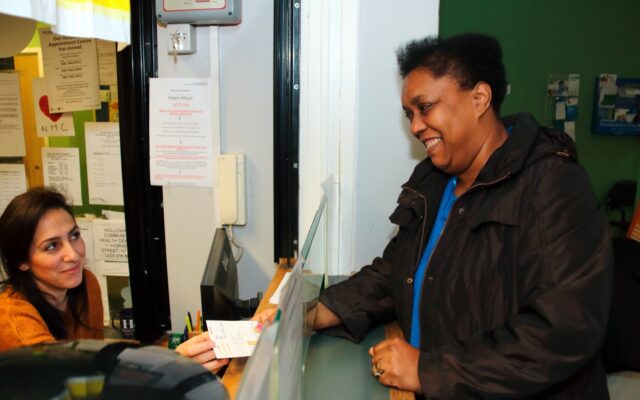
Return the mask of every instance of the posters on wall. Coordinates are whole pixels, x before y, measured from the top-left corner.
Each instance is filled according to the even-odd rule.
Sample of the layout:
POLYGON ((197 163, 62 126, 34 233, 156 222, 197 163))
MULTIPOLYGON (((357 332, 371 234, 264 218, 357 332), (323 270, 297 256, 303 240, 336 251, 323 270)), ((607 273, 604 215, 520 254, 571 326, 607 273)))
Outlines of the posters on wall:
POLYGON ((77 206, 83 205, 82 198, 80 172, 80 160, 78 148, 64 148, 60 147, 52 148, 46 148, 42 147, 42 159, 44 182, 46 186, 53 186, 66 195, 72 205, 77 206))
POLYGON ((86 122, 85 127, 85 133, 86 155, 89 204, 97 204, 124 205, 123 198, 121 166, 120 147, 119 124, 112 122, 86 122))
POLYGON ((27 184, 25 168, 24 164, 8 164, 0 163, 0 215, 3 213, 6 207, 13 198, 27 190, 27 184))
POLYGON ((636 78, 620 77, 615 74, 600 74, 597 81, 594 112, 593 126, 594 132, 602 134, 631 135, 640 135, 640 78, 636 78))
POLYGON ((49 110, 49 99, 48 99, 46 82, 44 78, 34 78, 32 81, 32 88, 34 105, 35 125, 36 132, 39 137, 58 136, 74 136, 75 134, 72 113, 51 113, 49 110))
POLYGON ((20 93, 19 78, 18 73, 10 72, 0 72, 0 157, 21 157, 25 155, 25 146, 23 130, 22 109, 20 93))
POLYGON ((165 186, 185 186, 212 187, 214 170, 211 113, 211 83, 209 79, 150 78, 150 179, 152 185, 165 186))
POLYGON ((100 108, 99 87, 99 77, 96 44, 95 39, 65 37, 52 33, 49 27, 39 29, 43 59, 43 66, 46 79, 49 104, 49 112, 54 113, 76 111, 100 108))
POLYGON ((553 110, 554 114, 553 121, 553 125, 557 128, 565 132, 575 141, 575 124, 578 114, 578 102, 580 74, 569 74, 567 75, 550 75, 548 79, 547 90, 547 94, 553 101, 553 110))

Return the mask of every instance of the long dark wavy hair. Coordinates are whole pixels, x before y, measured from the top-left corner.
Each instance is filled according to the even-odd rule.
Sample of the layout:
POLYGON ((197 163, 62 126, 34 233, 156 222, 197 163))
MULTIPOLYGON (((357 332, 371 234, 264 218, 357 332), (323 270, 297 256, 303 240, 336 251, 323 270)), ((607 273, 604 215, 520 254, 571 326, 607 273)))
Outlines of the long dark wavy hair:
MULTIPOLYGON (((22 264, 30 262, 30 249, 38 223, 43 216, 50 210, 62 209, 75 219, 71 208, 62 194, 53 188, 39 187, 30 190, 14 198, 9 204, 0 218, 0 258, 5 274, 5 278, 1 283, 8 285, 16 292, 21 294, 35 307, 46 323, 52 335, 58 340, 69 338, 69 333, 65 328, 64 314, 49 303, 45 294, 38 288, 30 270, 24 272, 18 267, 22 264)), ((86 313, 88 301, 85 278, 80 285, 67 291, 67 299, 68 309, 75 325, 87 326, 83 321, 83 317, 86 313)))

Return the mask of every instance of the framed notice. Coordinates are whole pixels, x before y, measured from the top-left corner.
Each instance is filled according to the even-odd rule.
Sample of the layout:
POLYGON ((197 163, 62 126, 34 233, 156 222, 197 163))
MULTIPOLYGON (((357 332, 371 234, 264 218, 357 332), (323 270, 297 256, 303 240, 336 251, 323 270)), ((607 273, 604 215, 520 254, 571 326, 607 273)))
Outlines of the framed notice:
POLYGON ((597 79, 594 103, 593 124, 593 131, 598 134, 617 135, 640 135, 640 78, 632 78, 620 77, 614 74, 600 74, 597 79))

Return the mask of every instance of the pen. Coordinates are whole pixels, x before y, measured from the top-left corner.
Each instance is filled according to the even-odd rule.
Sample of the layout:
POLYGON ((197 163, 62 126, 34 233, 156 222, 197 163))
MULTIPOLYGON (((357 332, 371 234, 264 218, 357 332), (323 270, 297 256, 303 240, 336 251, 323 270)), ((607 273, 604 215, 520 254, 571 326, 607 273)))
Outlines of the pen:
POLYGON ((193 322, 193 320, 191 316, 190 311, 188 311, 187 314, 189 320, 189 324, 190 326, 192 331, 194 330, 195 326, 193 322))
POLYGON ((182 339, 182 342, 185 342, 188 338, 188 326, 185 326, 182 339))
POLYGON ((196 314, 196 332, 201 332, 201 325, 200 314, 200 310, 198 310, 196 314))
POLYGON ((192 332, 192 328, 190 318, 189 320, 189 316, 186 316, 185 318, 186 328, 185 328, 188 332, 192 332))

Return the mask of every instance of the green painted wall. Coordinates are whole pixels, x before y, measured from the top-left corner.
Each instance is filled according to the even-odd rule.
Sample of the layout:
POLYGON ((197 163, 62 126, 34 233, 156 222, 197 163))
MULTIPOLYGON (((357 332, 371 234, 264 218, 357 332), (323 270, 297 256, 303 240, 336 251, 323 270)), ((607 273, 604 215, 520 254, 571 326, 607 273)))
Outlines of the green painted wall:
POLYGON ((640 137, 599 136, 591 133, 591 124, 595 78, 600 73, 614 73, 620 76, 640 77, 640 50, 638 46, 640 35, 640 0, 612 0, 605 2, 601 0, 440 0, 440 34, 445 37, 464 32, 483 32, 497 37, 503 48, 511 94, 507 96, 502 111, 505 115, 520 111, 530 111, 543 123, 550 124, 552 115, 546 92, 547 79, 550 74, 580 73, 579 118, 576 122, 576 140, 580 162, 589 172, 596 195, 604 201, 608 190, 615 181, 623 179, 640 179, 640 137))

